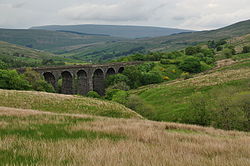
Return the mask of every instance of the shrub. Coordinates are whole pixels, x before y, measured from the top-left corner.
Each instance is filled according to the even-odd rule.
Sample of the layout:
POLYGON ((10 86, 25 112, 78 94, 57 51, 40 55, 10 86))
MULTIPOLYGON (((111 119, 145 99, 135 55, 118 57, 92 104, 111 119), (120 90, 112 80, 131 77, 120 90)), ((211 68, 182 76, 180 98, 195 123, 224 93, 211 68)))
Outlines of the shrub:
POLYGON ((130 95, 127 100, 126 106, 131 109, 135 111, 144 117, 148 118, 149 119, 153 120, 155 115, 153 107, 145 103, 139 96, 135 95, 130 95))
POLYGON ((113 95, 119 91, 119 89, 112 89, 108 88, 106 91, 105 96, 106 99, 111 100, 112 100, 113 95))
POLYGON ((248 121, 246 114, 241 108, 239 105, 234 102, 233 97, 237 91, 238 90, 232 89, 229 90, 228 88, 226 89, 221 89, 221 90, 217 92, 215 102, 213 106, 212 119, 212 126, 223 129, 228 130, 246 130, 245 125, 248 121))
POLYGON ((119 90, 115 92, 114 93, 112 97, 112 101, 114 101, 121 104, 125 105, 127 101, 128 93, 128 92, 121 90, 119 90))
POLYGON ((186 79, 192 78, 192 77, 188 72, 184 72, 181 74, 181 78, 186 79))
POLYGON ((131 88, 133 89, 138 87, 141 86, 141 81, 140 83, 142 76, 142 74, 140 70, 138 70, 138 67, 134 66, 130 66, 126 68, 123 73, 126 77, 127 75, 127 77, 129 81, 127 83, 130 87, 131 88))
POLYGON ((127 82, 117 82, 119 83, 115 83, 115 84, 108 87, 107 89, 117 89, 126 91, 130 90, 130 87, 125 83, 127 82))
POLYGON ((242 53, 250 53, 250 46, 244 46, 243 49, 242 53))
POLYGON ((188 108, 192 111, 188 112, 187 118, 188 116, 189 118, 187 121, 187 122, 204 126, 209 125, 210 125, 211 118, 211 114, 209 109, 208 108, 208 97, 200 93, 199 93, 192 95, 190 99, 190 108, 188 108))
POLYGON ((185 50, 185 54, 188 55, 193 55, 198 53, 201 52, 201 47, 197 46, 193 47, 187 47, 185 50))
POLYGON ((25 78, 29 83, 32 87, 32 89, 38 91, 55 92, 55 91, 52 85, 47 83, 41 76, 39 73, 29 68, 28 67, 24 73, 25 78))
POLYGON ((233 54, 233 50, 229 48, 225 48, 222 52, 225 57, 227 58, 231 58, 233 54))
POLYGON ((192 57, 188 57, 184 59, 182 63, 179 64, 179 68, 186 72, 195 73, 197 73, 201 71, 201 66, 200 62, 197 58, 190 56, 192 57))
POLYGON ((95 98, 101 98, 101 97, 97 92, 93 91, 89 91, 86 96, 88 97, 95 98))
POLYGON ((159 73, 155 73, 151 72, 150 73, 146 73, 142 74, 142 77, 141 81, 142 85, 146 85, 151 84, 159 83, 163 82, 163 79, 159 73))
POLYGON ((162 64, 171 64, 171 61, 168 59, 161 59, 160 62, 162 64))
POLYGON ((0 69, 7 69, 8 67, 8 65, 4 62, 1 60, 0 61, 0 69))
POLYGON ((31 89, 31 85, 29 83, 22 74, 18 74, 16 70, 0 70, 0 88, 4 89, 8 89, 25 90, 29 90, 31 89))
POLYGON ((117 84, 121 82, 123 82, 127 84, 129 81, 128 77, 122 74, 114 74, 116 75, 112 75, 108 76, 108 77, 105 81, 107 87, 110 86, 117 84))

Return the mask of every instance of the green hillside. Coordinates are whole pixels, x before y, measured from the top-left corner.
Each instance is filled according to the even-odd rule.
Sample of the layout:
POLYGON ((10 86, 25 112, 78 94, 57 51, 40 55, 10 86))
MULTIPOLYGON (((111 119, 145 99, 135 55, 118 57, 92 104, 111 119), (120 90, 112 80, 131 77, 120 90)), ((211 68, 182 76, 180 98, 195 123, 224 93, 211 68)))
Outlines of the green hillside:
MULTIPOLYGON (((192 121, 192 110, 194 106, 192 104, 192 100, 199 100, 204 99, 207 106, 212 110, 217 100, 228 95, 232 97, 236 98, 245 93, 249 95, 250 89, 250 60, 244 60, 233 64, 234 65, 227 66, 217 69, 201 74, 196 75, 192 78, 184 80, 180 79, 175 81, 159 84, 146 86, 132 91, 129 93, 138 95, 146 103, 152 107, 155 114, 153 118, 148 117, 155 120, 180 122, 187 123, 192 121)), ((249 58, 249 54, 244 54, 247 59, 249 58)), ((243 54, 241 55, 242 59, 243 54)))
POLYGON ((9 43, 0 41, 0 58, 1 62, 4 62, 9 68, 26 67, 32 67, 46 65, 63 65, 69 63, 81 63, 81 61, 62 57, 49 52, 43 51, 38 50, 9 43), (53 64, 49 64, 45 62, 48 62, 53 64))
POLYGON ((59 113, 66 113, 85 114, 103 116, 122 118, 141 118, 141 116, 129 109, 119 104, 113 102, 105 101, 89 98, 84 97, 56 94, 41 92, 26 91, 4 90, 0 90, 0 106, 18 108, 25 109, 29 109, 59 113))
POLYGON ((31 29, 27 30, 16 30, 0 29, 0 40, 20 45, 48 51, 59 54, 63 57, 67 57, 72 59, 88 61, 89 62, 107 61, 118 57, 125 56, 137 53, 143 53, 161 51, 170 51, 182 49, 188 46, 195 45, 201 43, 205 43, 210 40, 229 39, 246 35, 250 33, 250 20, 248 20, 243 22, 237 23, 230 26, 215 30, 210 31, 188 32, 161 37, 137 39, 126 39, 102 35, 96 35, 84 34, 76 32, 64 32, 40 30, 35 30, 31 29))
POLYGON ((47 50, 52 52, 56 52, 64 50, 63 47, 68 47, 72 46, 77 47, 89 44, 111 41, 116 41, 120 39, 118 38, 102 35, 91 35, 78 33, 70 32, 49 31, 45 30, 34 30, 28 29, 30 30, 20 29, 0 29, 0 41, 5 41, 11 43, 28 47, 43 50, 47 50))
POLYGON ((81 33, 93 34, 106 35, 125 38, 133 38, 131 39, 149 37, 165 36, 178 33, 185 32, 190 32, 190 30, 186 30, 173 28, 167 28, 144 26, 136 26, 108 25, 102 25, 88 24, 84 24, 82 25, 54 25, 35 27, 30 28, 33 29, 52 30, 56 31, 60 30, 67 31, 71 31, 81 33))
POLYGON ((112 59, 117 57, 130 55, 136 53, 141 53, 161 51, 173 51, 182 49, 188 46, 196 45, 200 43, 205 43, 211 40, 230 39, 234 37, 239 37, 250 33, 250 20, 241 22, 227 27, 215 30, 209 31, 192 32, 176 34, 168 36, 140 39, 124 41, 102 43, 97 45, 90 45, 68 51, 68 55, 70 55, 78 58, 87 60, 91 59, 96 60, 107 60, 112 59))

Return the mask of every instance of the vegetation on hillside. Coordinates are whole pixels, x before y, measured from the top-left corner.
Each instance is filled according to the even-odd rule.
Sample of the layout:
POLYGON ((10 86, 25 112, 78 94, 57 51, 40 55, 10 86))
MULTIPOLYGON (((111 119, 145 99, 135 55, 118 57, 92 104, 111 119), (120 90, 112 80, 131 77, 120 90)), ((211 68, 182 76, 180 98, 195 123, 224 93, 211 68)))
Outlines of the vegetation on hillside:
POLYGON ((55 66, 78 63, 84 63, 81 61, 72 59, 59 56, 48 52, 42 51, 37 50, 26 47, 24 47, 0 41, 0 69, 15 68, 28 67, 49 66, 55 66))
POLYGON ((250 65, 249 61, 244 61, 227 67, 219 69, 217 71, 204 75, 199 75, 193 78, 186 80, 180 80, 169 83, 163 83, 158 85, 146 86, 130 92, 135 95, 138 95, 143 102, 150 106, 151 112, 153 111, 153 116, 148 116, 148 118, 159 121, 169 121, 212 126, 229 130, 232 129, 244 130, 249 131, 249 106, 250 84, 249 86, 250 78, 250 65))
POLYGON ((94 166, 98 165, 109 166, 138 165, 157 165, 184 166, 188 165, 199 166, 221 165, 226 166, 238 166, 249 165, 250 147, 249 143, 250 137, 248 133, 231 131, 216 130, 212 128, 206 128, 197 126, 160 122, 130 119, 122 119, 104 118, 75 114, 66 114, 50 113, 39 111, 8 108, 0 107, 0 159, 2 165, 83 165, 94 166))
POLYGON ((107 101, 77 96, 64 95, 58 94, 41 92, 27 91, 4 90, 0 90, 0 106, 18 108, 26 109, 30 109, 60 113, 65 113, 86 114, 111 117, 122 118, 141 118, 141 116, 126 107, 121 105, 114 102, 107 101))
POLYGON ((230 26, 215 30, 176 34, 168 36, 130 40, 100 35, 90 35, 64 32, 37 30, 0 30, 0 40, 20 45, 53 52, 59 54, 63 57, 70 58, 76 60, 83 60, 89 62, 99 62, 108 61, 115 58, 139 53, 160 52, 167 52, 179 50, 190 46, 194 46, 201 43, 205 43, 210 40, 230 39, 234 37, 240 37, 249 34, 250 20, 242 22, 230 26))

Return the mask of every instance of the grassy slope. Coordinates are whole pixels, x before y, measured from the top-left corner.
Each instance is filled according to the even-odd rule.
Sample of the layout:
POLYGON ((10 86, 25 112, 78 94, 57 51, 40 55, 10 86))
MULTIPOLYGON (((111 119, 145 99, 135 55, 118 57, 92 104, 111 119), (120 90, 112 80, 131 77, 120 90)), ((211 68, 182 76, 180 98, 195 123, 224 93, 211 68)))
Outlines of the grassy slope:
POLYGON ((92 44, 95 43, 120 40, 120 38, 117 38, 108 36, 98 35, 94 35, 78 34, 66 32, 51 31, 41 30, 30 30, 32 29, 27 30, 23 29, 24 30, 14 29, 0 29, 0 41, 5 41, 11 43, 20 45, 25 46, 29 45, 30 47, 32 44, 32 48, 43 50, 48 50, 52 52, 60 52, 65 51, 65 47, 80 45, 92 44))
POLYGON ((90 117, 81 115, 50 113, 39 111, 26 110, 0 107, 0 160, 2 165, 83 165, 94 166, 98 165, 109 166, 138 165, 157 165, 180 166, 192 165, 193 166, 233 166, 248 166, 250 163, 249 159, 250 153, 250 137, 249 133, 230 131, 216 130, 212 128, 205 128, 197 126, 187 125, 131 119, 119 119, 95 117, 90 117))
POLYGON ((167 36, 141 39, 115 42, 108 42, 97 45, 90 45, 79 48, 74 50, 70 50, 68 53, 82 59, 89 59, 89 54, 93 58, 107 56, 103 59, 115 58, 114 57, 124 56, 135 53, 133 50, 135 48, 143 48, 139 51, 143 52, 152 51, 172 51, 182 49, 188 46, 192 45, 196 45, 199 43, 206 42, 210 40, 228 39, 241 36, 246 35, 250 33, 250 20, 242 22, 216 30, 208 31, 204 31, 189 33, 184 33, 167 36))
POLYGON ((48 50, 55 53, 62 54, 62 56, 72 57, 76 59, 97 61, 100 59, 103 60, 109 60, 116 57, 122 56, 126 56, 137 52, 158 51, 170 51, 182 49, 186 47, 191 45, 195 45, 201 42, 206 42, 209 40, 230 39, 231 38, 246 35, 250 33, 250 20, 242 22, 227 27, 211 31, 205 31, 189 33, 183 33, 174 35, 152 38, 148 38, 132 40, 127 40, 120 38, 116 38, 108 36, 88 35, 83 35, 71 33, 51 31, 37 30, 10 30, 0 29, 0 40, 21 45, 27 45, 32 44, 34 49, 35 48, 44 50, 48 50))
POLYGON ((0 106, 11 107, 15 108, 30 109, 45 111, 61 113, 71 113, 86 114, 103 116, 123 118, 140 118, 141 116, 127 108, 119 104, 112 102, 99 100, 90 98, 75 96, 56 94, 46 93, 42 92, 24 91, 4 90, 0 90, 0 106))
POLYGON ((189 100, 192 95, 198 93, 208 94, 210 92, 219 90, 222 88, 236 88, 248 91, 250 90, 249 84, 250 80, 250 60, 245 60, 245 61, 237 63, 233 65, 222 68, 207 74, 200 74, 191 79, 185 80, 179 80, 168 83, 169 82, 156 85, 152 85, 143 87, 136 90, 130 92, 138 95, 148 104, 153 106, 156 116, 154 119, 158 120, 182 122, 182 118, 179 117, 184 116, 189 111, 190 105, 189 100))
POLYGON ((0 58, 10 58, 19 60, 27 62, 32 62, 41 63, 43 59, 52 59, 56 62, 77 63, 82 62, 80 61, 79 61, 67 58, 61 57, 52 53, 47 52, 29 48, 1 41, 0 42, 0 58))

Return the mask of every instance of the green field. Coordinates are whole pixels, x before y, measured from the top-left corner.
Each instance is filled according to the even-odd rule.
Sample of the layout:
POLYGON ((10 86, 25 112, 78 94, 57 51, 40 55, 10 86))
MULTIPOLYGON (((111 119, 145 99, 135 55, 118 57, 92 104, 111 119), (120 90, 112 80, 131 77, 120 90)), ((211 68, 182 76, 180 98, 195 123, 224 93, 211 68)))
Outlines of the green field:
POLYGON ((215 97, 213 93, 219 92, 223 89, 229 91, 232 89, 237 89, 236 95, 240 93, 250 91, 250 64, 249 60, 244 60, 246 61, 239 62, 233 65, 224 67, 216 70, 209 73, 200 74, 196 75, 192 78, 185 80, 180 79, 169 83, 168 82, 160 84, 146 86, 132 91, 129 93, 138 95, 142 99, 148 104, 154 108, 155 116, 150 118, 155 120, 164 121, 185 122, 191 109, 190 100, 195 95, 199 94, 208 96, 208 103, 212 104, 215 97))

